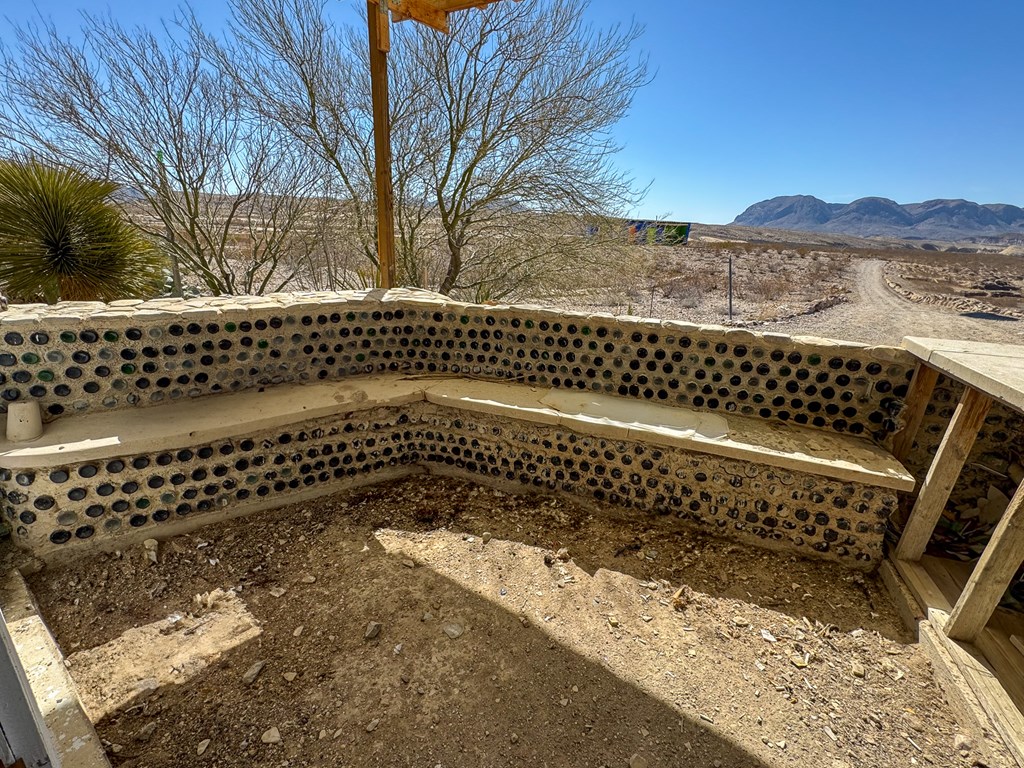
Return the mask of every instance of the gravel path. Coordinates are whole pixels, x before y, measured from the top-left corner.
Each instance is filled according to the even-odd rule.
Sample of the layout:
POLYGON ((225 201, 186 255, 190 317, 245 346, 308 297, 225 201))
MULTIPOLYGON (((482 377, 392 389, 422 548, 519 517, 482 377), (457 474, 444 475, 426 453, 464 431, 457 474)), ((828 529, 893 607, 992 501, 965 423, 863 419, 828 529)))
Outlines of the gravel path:
POLYGON ((927 305, 911 302, 893 293, 886 284, 883 275, 885 261, 866 259, 853 262, 854 277, 853 284, 854 294, 849 301, 830 309, 813 314, 761 325, 757 330, 778 332, 794 335, 804 334, 876 344, 898 345, 904 336, 927 336, 1001 343, 1024 344, 1024 323, 1017 321, 987 320, 968 317, 927 305))

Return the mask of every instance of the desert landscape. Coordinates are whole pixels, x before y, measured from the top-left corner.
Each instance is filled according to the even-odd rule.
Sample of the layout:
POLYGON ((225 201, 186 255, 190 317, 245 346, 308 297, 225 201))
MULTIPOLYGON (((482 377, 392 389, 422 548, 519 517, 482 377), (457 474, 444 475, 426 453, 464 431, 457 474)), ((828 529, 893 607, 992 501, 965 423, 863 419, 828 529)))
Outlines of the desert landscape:
POLYGON ((699 324, 721 324, 796 335, 807 335, 897 346, 903 337, 909 335, 1024 343, 1024 257, 1004 241, 985 244, 940 242, 925 250, 912 242, 745 227, 696 224, 686 247, 636 246, 628 264, 602 284, 559 296, 537 297, 534 301, 577 311, 607 312, 678 320, 699 324), (729 316, 728 274, 730 257, 733 265, 733 315, 729 316))
MULTIPOLYGON (((633 517, 617 509, 428 476, 330 496, 141 547, 127 548, 37 572, 29 581, 115 766, 321 766, 456 765, 781 767, 842 768, 924 765, 1000 768, 1014 763, 1000 743, 961 709, 916 643, 878 575, 844 571, 829 564, 752 549, 679 528, 667 519, 633 517), (186 638, 227 618, 250 640, 233 649, 207 647, 186 638), (178 648, 153 686, 138 690, 133 675, 161 661, 146 654, 170 637, 178 648)), ((689 246, 635 246, 634 282, 564 297, 565 309, 640 315, 891 345, 912 334, 1020 342, 1024 276, 1015 256, 867 247, 850 240, 792 242, 793 233, 736 232, 737 228, 696 227, 689 246), (727 265, 733 259, 733 318, 728 319, 727 265)))

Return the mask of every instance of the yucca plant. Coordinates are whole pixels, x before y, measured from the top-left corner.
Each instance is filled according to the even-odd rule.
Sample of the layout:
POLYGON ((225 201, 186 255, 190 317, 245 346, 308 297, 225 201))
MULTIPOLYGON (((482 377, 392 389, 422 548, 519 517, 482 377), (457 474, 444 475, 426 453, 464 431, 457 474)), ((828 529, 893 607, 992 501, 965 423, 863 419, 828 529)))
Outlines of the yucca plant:
POLYGON ((162 253, 123 217, 111 198, 118 188, 116 184, 91 178, 76 170, 51 166, 35 160, 0 160, 0 285, 14 301, 111 300, 127 298, 145 298, 159 291, 166 261, 162 253))

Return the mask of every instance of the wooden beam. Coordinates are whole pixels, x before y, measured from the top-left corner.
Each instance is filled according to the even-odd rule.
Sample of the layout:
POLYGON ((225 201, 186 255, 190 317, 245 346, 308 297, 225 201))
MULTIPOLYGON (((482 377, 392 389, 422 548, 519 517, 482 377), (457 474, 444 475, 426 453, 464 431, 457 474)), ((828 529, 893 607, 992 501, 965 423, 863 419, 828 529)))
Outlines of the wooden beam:
POLYGON ((954 639, 973 642, 985 627, 1024 558, 1024 484, 1013 496, 955 606, 947 624, 947 634, 954 639))
POLYGON ((918 365, 912 378, 906 398, 907 410, 904 429, 895 437, 893 445, 893 454, 897 460, 903 463, 909 454, 916 436, 919 430, 939 376, 939 372, 922 361, 918 365))
POLYGON ((1003 742, 1012 754, 1019 766, 1024 767, 1024 716, 993 671, 983 651, 970 642, 955 640, 948 635, 948 619, 944 621, 941 615, 930 616, 938 637, 975 694, 1003 742))
POLYGON ((925 550, 944 507, 972 448, 992 402, 991 398, 972 388, 967 387, 941 442, 896 549, 896 558, 903 560, 918 561, 925 550))
POLYGON ((483 8, 500 0, 430 0, 431 5, 437 8, 447 12, 464 10, 474 8, 483 8))
MULTIPOLYGON (((376 26, 376 43, 378 50, 386 53, 390 52, 391 47, 390 38, 390 26, 387 9, 383 6, 378 5, 378 22, 376 26)), ((368 13, 372 10, 368 4, 368 6, 368 13)), ((373 41, 370 42, 372 47, 373 41)), ((385 78, 385 85, 387 84, 385 78)))
MULTIPOLYGON (((426 0, 388 0, 388 6, 394 15, 395 21, 401 21, 409 19, 422 23, 438 31, 445 33, 449 32, 447 12, 437 4, 426 0)), ((374 3, 378 0, 369 0, 374 3)))
POLYGON ((367 1, 374 140, 376 194, 377 198, 377 241, 380 276, 379 285, 384 288, 393 288, 395 283, 394 221, 391 158, 391 143, 388 89, 387 50, 382 48, 382 43, 389 44, 389 34, 380 28, 389 24, 388 9, 371 0, 367 1))

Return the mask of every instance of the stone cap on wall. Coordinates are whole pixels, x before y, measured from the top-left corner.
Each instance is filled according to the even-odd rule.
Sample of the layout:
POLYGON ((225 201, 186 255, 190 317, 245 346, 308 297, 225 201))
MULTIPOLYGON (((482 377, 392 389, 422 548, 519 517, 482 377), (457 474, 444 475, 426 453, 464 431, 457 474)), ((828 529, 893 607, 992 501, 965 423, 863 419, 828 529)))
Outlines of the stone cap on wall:
POLYGON ((899 416, 915 358, 903 349, 644 318, 568 312, 529 305, 471 305, 416 289, 369 290, 338 293, 321 292, 89 303, 17 306, 0 315, 0 412, 11 402, 38 401, 45 421, 54 422, 95 413, 181 403, 207 395, 393 373, 457 375, 614 395, 633 403, 648 402, 706 412, 788 422, 884 442, 900 427, 899 416))

